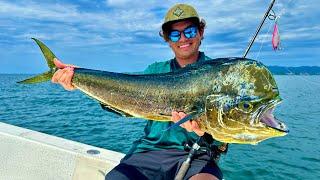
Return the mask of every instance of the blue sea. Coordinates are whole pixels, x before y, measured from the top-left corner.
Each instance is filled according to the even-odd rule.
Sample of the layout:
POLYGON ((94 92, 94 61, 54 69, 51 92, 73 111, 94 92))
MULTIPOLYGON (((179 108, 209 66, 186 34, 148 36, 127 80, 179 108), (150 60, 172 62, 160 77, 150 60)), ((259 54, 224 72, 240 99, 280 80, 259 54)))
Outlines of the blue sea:
MULTIPOLYGON (((0 121, 14 125, 88 144, 124 153, 130 148, 132 142, 142 135, 144 126, 146 122, 140 119, 124 118, 102 110, 99 104, 78 91, 69 92, 57 85, 49 83, 45 83, 34 85, 21 85, 14 82, 30 77, 30 75, 6 75, 2 74, 0 77, 0 121)), ((320 179, 320 76, 275 76, 283 101, 281 105, 276 109, 275 114, 278 118, 285 122, 290 129, 290 133, 284 137, 270 139, 262 142, 257 145, 245 145, 231 144, 227 155, 221 157, 219 164, 224 174, 225 179, 320 179)))

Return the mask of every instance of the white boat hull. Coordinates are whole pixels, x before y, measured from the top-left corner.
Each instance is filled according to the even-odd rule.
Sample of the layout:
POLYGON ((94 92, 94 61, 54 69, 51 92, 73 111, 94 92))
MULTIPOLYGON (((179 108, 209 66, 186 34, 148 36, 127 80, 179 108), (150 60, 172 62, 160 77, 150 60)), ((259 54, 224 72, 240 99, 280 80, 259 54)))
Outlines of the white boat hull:
POLYGON ((104 179, 105 174, 110 171, 113 167, 117 165, 124 154, 84 144, 49 135, 42 133, 14 126, 0 122, 0 179, 7 180, 56 180, 86 180, 90 179, 95 180, 104 179), (91 154, 87 152, 93 152, 91 154))

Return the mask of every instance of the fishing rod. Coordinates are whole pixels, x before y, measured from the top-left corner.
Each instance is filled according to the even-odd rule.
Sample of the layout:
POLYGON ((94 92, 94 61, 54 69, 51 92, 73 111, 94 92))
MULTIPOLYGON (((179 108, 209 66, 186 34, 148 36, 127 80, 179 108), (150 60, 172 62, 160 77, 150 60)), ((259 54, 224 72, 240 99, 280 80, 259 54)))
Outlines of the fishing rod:
POLYGON ((275 0, 272 0, 272 1, 269 7, 264 15, 264 16, 255 33, 248 46, 243 56, 244 59, 247 55, 257 36, 261 29, 267 17, 273 6, 275 2, 275 0))
MULTIPOLYGON (((177 175, 175 176, 175 180, 182 180, 184 177, 190 166, 195 154, 197 154, 197 152, 201 150, 201 145, 204 141, 204 136, 202 136, 197 139, 197 140, 193 145, 190 150, 187 158, 182 164, 178 171, 177 175)), ((243 56, 243 58, 245 58, 254 42, 264 23, 266 18, 267 18, 275 2, 275 0, 272 0, 272 1, 264 15, 263 19, 257 29, 246 50, 243 56)))
POLYGON ((212 160, 217 161, 220 155, 220 153, 226 153, 228 148, 227 145, 223 147, 226 149, 214 148, 214 150, 211 146, 214 141, 212 137, 212 136, 207 133, 204 133, 204 135, 199 137, 198 138, 196 141, 191 147, 187 144, 185 146, 186 149, 190 149, 187 157, 180 167, 174 179, 175 180, 183 180, 194 158, 194 156, 203 154, 207 154, 212 160))

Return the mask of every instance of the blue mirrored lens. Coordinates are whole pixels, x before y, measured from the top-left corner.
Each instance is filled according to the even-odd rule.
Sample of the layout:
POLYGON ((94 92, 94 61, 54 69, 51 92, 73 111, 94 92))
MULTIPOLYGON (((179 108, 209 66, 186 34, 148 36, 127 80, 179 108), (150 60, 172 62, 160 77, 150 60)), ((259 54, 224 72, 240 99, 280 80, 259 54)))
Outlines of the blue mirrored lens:
POLYGON ((170 40, 173 42, 177 42, 180 38, 180 36, 176 37, 170 37, 170 40))
POLYGON ((189 38, 194 38, 197 34, 197 28, 194 26, 190 27, 187 28, 183 31, 186 38, 191 39, 189 38))
POLYGON ((169 37, 172 42, 177 42, 180 38, 181 33, 179 31, 175 30, 173 32, 172 30, 169 34, 169 37))
MULTIPOLYGON (((195 26, 190 26, 183 30, 183 32, 186 38, 188 38, 188 39, 196 37, 197 33, 197 27, 195 26)), ((170 32, 168 36, 169 36, 170 40, 173 42, 175 42, 179 41, 179 40, 181 36, 181 32, 177 30, 174 30, 170 32)))

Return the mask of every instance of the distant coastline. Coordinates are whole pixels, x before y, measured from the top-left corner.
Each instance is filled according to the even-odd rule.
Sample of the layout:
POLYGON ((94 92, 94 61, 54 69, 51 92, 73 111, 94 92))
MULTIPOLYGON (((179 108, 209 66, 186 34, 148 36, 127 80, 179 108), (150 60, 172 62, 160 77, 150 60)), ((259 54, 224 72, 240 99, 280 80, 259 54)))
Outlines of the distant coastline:
POLYGON ((307 66, 293 67, 275 66, 268 66, 269 70, 275 75, 320 75, 320 67, 318 66, 307 66))
MULTIPOLYGON (((303 66, 295 67, 277 66, 267 66, 270 71, 271 71, 273 75, 320 75, 320 66, 303 66)), ((1 73, 0 71, 0 74, 10 74, 15 75, 13 74, 27 75, 31 75, 40 74, 38 73, 1 73)))

